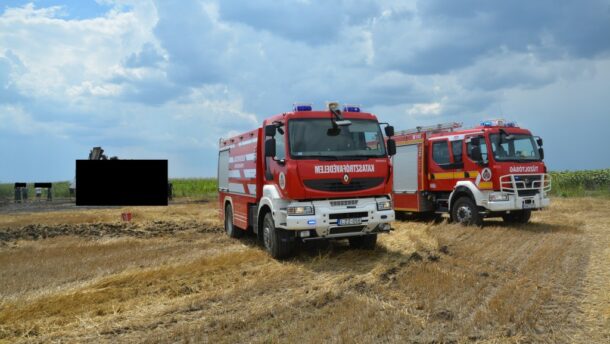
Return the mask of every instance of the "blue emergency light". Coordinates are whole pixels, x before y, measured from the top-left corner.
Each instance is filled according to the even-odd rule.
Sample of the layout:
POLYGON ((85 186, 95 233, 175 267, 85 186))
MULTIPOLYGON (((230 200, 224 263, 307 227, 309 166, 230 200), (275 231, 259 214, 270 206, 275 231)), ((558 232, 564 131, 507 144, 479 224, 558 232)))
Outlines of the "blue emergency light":
POLYGON ((360 112, 361 110, 359 106, 353 105, 345 105, 343 109, 344 112, 360 112))
POLYGON ((293 104, 293 110, 294 112, 307 111, 312 111, 312 105, 310 104, 293 104))
POLYGON ((515 127, 517 126, 515 122, 511 121, 512 122, 508 122, 503 119, 497 119, 493 120, 488 120, 480 122, 480 125, 485 127, 498 126, 511 127, 515 127))

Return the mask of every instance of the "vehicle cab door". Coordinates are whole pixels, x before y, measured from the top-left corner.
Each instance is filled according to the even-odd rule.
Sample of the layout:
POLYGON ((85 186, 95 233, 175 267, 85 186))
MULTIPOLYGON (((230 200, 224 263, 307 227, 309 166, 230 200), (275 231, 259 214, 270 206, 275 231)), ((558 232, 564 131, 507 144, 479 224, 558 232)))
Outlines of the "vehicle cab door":
POLYGON ((275 144, 274 145, 275 155, 265 157, 265 169, 264 173, 265 177, 265 184, 273 184, 277 186, 279 191, 282 196, 286 196, 285 192, 287 183, 286 177, 287 163, 287 154, 286 150, 287 148, 286 129, 283 122, 275 122, 276 128, 274 135, 271 137, 267 136, 267 140, 273 138, 275 144))
POLYGON ((450 151, 451 163, 445 166, 445 168, 453 170, 452 181, 452 187, 456 187, 455 186, 457 182, 463 180, 469 176, 468 172, 464 167, 464 135, 458 135, 449 137, 449 147, 450 151))
POLYGON ((453 179, 455 168, 452 163, 448 138, 440 138, 438 139, 430 140, 428 147, 428 176, 430 189, 433 191, 448 191, 453 189, 453 179))
POLYGON ((464 150, 463 155, 464 169, 467 179, 472 181, 480 189, 492 189, 493 185, 491 181, 491 171, 489 168, 489 158, 487 142, 482 132, 477 134, 467 135, 464 140, 464 150))

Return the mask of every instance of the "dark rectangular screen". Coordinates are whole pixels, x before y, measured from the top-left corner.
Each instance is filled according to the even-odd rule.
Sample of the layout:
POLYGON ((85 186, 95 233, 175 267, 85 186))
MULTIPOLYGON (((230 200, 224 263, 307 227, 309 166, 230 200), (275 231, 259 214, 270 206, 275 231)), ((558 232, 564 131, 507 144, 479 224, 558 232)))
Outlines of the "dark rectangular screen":
POLYGON ((52 183, 42 182, 36 182, 38 183, 34 183, 34 187, 37 188, 52 188, 52 183))
POLYGON ((168 160, 76 160, 76 205, 82 206, 97 205, 117 205, 126 206, 149 205, 168 205, 168 160))
POLYGON ((23 187, 27 187, 27 184, 26 183, 22 183, 16 182, 15 184, 14 182, 14 187, 16 188, 23 187))

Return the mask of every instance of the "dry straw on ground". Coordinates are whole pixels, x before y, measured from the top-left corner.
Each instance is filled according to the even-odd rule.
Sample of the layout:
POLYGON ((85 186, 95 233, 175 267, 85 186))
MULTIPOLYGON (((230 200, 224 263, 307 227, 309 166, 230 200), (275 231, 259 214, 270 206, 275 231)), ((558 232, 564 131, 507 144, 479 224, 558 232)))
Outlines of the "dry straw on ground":
POLYGON ((575 342, 608 343, 610 339, 610 201, 597 199, 555 199, 550 210, 535 213, 531 225, 510 227, 492 219, 483 229, 421 222, 396 222, 394 232, 381 238, 377 251, 350 250, 345 243, 305 246, 294 259, 280 263, 269 258, 252 237, 239 240, 228 239, 221 231, 214 204, 184 204, 161 208, 133 208, 134 225, 118 224, 120 209, 0 214, 0 341, 48 342, 52 341, 163 342, 444 342, 575 342), (14 234, 25 230, 29 235, 14 234))

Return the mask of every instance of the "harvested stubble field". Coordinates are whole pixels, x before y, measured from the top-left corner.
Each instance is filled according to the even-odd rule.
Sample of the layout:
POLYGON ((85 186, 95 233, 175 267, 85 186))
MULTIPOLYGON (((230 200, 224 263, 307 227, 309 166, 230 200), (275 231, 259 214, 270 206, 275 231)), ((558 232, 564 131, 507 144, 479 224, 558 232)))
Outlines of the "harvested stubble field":
POLYGON ((345 243, 304 246, 296 257, 283 263, 270 259, 251 236, 237 241, 224 236, 214 202, 154 208, 62 210, 26 213, 0 212, 0 342, 364 342, 545 342, 608 343, 610 339, 610 200, 589 198, 555 199, 551 209, 535 213, 531 224, 513 227, 489 220, 484 228, 466 228, 445 223, 395 222, 395 231, 381 238, 376 251, 350 250, 345 243), (118 222, 119 214, 127 210, 135 214, 132 224, 118 222))

